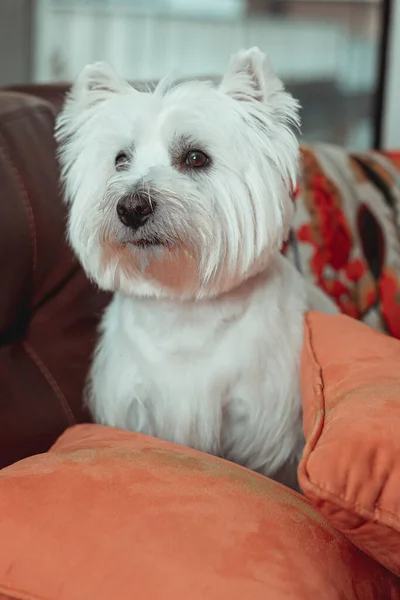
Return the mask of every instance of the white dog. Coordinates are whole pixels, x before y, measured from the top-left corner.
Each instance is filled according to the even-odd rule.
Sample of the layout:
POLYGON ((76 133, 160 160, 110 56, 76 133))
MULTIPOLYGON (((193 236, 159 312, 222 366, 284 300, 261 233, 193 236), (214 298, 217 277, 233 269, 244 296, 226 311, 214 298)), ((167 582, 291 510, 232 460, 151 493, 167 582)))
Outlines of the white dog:
POLYGON ((235 54, 218 89, 203 81, 172 85, 165 80, 151 93, 141 93, 119 78, 109 66, 99 63, 86 67, 74 86, 58 121, 57 137, 69 211, 69 239, 87 274, 103 289, 116 292, 102 322, 102 331, 91 374, 90 405, 97 422, 149 434, 230 459, 295 487, 297 465, 303 448, 302 415, 299 382, 299 368, 305 310, 315 307, 331 310, 331 304, 307 284, 279 252, 289 230, 292 213, 291 189, 295 182, 299 149, 292 127, 298 125, 297 102, 289 95, 271 69, 265 56, 255 48, 235 54))

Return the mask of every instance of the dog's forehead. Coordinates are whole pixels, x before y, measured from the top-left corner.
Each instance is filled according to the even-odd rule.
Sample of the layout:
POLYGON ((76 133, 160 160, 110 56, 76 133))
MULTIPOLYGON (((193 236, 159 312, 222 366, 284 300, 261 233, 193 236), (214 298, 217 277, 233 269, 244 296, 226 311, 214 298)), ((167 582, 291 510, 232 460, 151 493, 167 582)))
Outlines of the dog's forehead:
POLYGON ((234 109, 234 105, 231 100, 214 88, 196 81, 194 85, 190 83, 180 85, 166 93, 162 100, 158 116, 158 127, 165 133, 174 132, 201 134, 200 137, 212 135, 213 130, 222 129, 226 131, 237 124, 238 115, 234 109))
POLYGON ((219 93, 212 85, 205 82, 196 81, 183 83, 172 88, 163 96, 163 107, 167 109, 173 109, 185 111, 193 110, 206 113, 210 111, 214 111, 226 107, 225 99, 224 95, 219 93))
POLYGON ((226 138, 229 129, 236 130, 237 118, 235 111, 230 109, 232 101, 213 87, 202 82, 188 82, 172 88, 163 93, 151 92, 136 92, 128 95, 118 96, 108 105, 110 120, 116 123, 115 133, 121 136, 134 139, 136 145, 148 144, 149 139, 162 141, 163 145, 171 143, 178 137, 183 136, 197 137, 199 141, 212 142, 222 137, 216 133, 223 130, 226 138), (114 115, 118 115, 117 122, 114 115))

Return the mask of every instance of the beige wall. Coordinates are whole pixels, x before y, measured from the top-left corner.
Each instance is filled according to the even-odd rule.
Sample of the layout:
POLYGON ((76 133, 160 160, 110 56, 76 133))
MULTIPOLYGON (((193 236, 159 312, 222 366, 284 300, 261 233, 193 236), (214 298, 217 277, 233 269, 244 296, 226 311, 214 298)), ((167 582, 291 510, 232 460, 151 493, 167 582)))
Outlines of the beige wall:
POLYGON ((0 86, 10 84, 30 81, 31 76, 32 28, 32 19, 34 0, 0 0, 0 86))

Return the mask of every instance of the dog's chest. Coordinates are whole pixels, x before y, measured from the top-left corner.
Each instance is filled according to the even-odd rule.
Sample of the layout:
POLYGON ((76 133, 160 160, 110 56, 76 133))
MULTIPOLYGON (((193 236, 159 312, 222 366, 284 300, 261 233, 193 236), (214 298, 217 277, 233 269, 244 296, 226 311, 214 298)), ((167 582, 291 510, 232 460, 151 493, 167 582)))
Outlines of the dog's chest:
POLYGON ((102 321, 102 333, 91 372, 90 403, 95 419, 103 423, 140 432, 223 456, 248 467, 270 473, 283 465, 298 444, 301 431, 301 405, 299 393, 299 363, 303 332, 305 302, 302 284, 294 271, 280 262, 274 271, 224 298, 202 302, 183 303, 131 298, 116 294, 102 321))
POLYGON ((120 394, 129 392, 129 407, 127 420, 130 428, 209 452, 228 455, 232 437, 251 439, 253 430, 265 438, 281 417, 281 408, 285 411, 287 402, 292 393, 293 378, 296 368, 296 339, 288 336, 281 318, 268 314, 266 307, 232 304, 222 307, 208 304, 193 311, 184 312, 168 311, 158 301, 150 308, 137 305, 135 310, 120 303, 115 308, 116 328, 107 326, 107 348, 119 349, 118 369, 124 376, 120 394), (268 407, 271 402, 281 406, 274 407, 272 417, 268 407))
POLYGON ((133 327, 135 341, 131 346, 138 369, 145 384, 154 391, 152 395, 165 398, 168 405, 178 397, 180 405, 184 399, 188 405, 202 402, 203 407, 207 402, 213 405, 227 399, 235 383, 248 369, 249 363, 253 363, 258 351, 259 337, 254 326, 248 323, 246 328, 246 318, 237 311, 228 311, 216 314, 210 310, 206 314, 174 315, 153 315, 151 324, 137 321, 133 327))
POLYGON ((223 327, 214 329, 210 327, 183 327, 158 343, 155 339, 138 338, 135 350, 135 360, 142 386, 140 393, 144 395, 148 413, 149 433, 212 453, 221 453, 221 436, 228 420, 233 418, 233 413, 246 415, 261 386, 261 376, 252 365, 257 364, 258 340, 247 333, 245 337, 240 335, 241 325, 236 324, 227 331, 223 327))

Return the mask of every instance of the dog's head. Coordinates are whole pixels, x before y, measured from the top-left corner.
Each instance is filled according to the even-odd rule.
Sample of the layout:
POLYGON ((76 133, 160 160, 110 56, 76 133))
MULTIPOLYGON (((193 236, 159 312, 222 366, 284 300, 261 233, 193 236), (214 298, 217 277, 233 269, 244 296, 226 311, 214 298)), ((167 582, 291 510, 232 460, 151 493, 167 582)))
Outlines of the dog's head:
POLYGON ((288 231, 292 212, 290 191, 296 176, 299 147, 291 127, 298 124, 297 103, 283 88, 264 55, 256 48, 233 55, 226 74, 218 88, 202 81, 171 85, 165 80, 152 92, 139 92, 117 76, 109 66, 99 63, 86 67, 73 87, 57 123, 57 136, 60 146, 60 158, 69 209, 69 239, 86 272, 105 290, 120 290, 126 294, 153 295, 161 297, 198 298, 216 295, 232 288, 265 265, 273 254, 278 252, 288 231))

